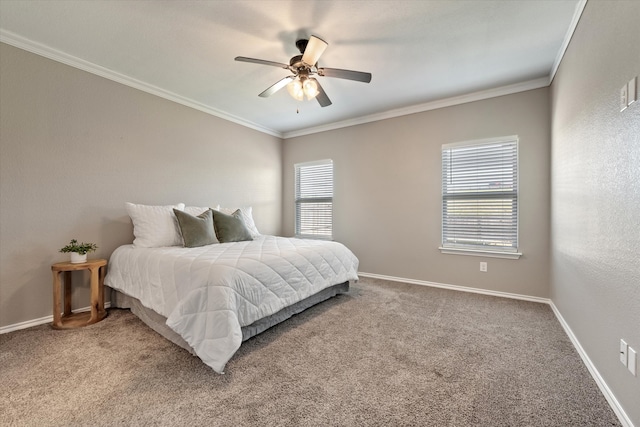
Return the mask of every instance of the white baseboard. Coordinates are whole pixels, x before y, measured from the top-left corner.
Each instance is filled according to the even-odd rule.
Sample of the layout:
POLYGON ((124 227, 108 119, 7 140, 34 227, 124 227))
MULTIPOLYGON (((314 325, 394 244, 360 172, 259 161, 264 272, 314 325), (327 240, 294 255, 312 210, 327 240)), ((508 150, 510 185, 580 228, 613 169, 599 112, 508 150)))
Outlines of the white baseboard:
POLYGON ((414 284, 425 286, 441 288, 465 292, 481 294, 528 301, 548 304, 552 301, 546 298, 530 296, 526 295, 509 293, 505 292, 488 290, 484 289, 438 283, 412 279, 401 278, 363 272, 358 272, 359 276, 391 281, 414 284))
MULTIPOLYGON (((0 335, 14 331, 28 328, 44 324, 53 322, 53 315, 51 315, 40 318, 26 321, 1 327, 0 328, 0 335)), ((90 311, 92 307, 89 306, 78 309, 72 310, 73 313, 84 312, 90 311)), ((111 303, 107 301, 104 305, 105 309, 110 308, 111 303)))
POLYGON ((634 427, 633 423, 627 415, 606 383, 592 362, 569 326, 564 319, 552 300, 551 300, 549 304, 550 305, 555 315, 570 339, 581 358, 612 409, 624 427, 634 427))
POLYGON ((566 333, 607 401, 621 423, 625 427, 634 427, 633 423, 621 406, 613 393, 604 380, 572 331, 551 299, 481 289, 416 280, 394 277, 362 272, 358 272, 359 276, 398 282, 414 284, 441 288, 459 291, 475 293, 515 299, 544 303, 549 305, 566 333))

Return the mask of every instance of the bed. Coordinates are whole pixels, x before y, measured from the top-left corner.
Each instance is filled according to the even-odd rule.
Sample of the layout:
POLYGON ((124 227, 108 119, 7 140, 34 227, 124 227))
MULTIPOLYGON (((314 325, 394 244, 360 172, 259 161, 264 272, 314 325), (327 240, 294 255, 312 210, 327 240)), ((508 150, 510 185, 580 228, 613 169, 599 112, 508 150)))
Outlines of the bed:
POLYGON ((349 289, 349 282, 357 280, 358 260, 350 250, 338 242, 266 236, 256 236, 253 240, 213 244, 192 248, 176 246, 158 247, 121 246, 111 255, 105 284, 112 289, 112 306, 130 309, 146 323, 167 338, 195 354, 216 372, 223 373, 226 364, 241 345, 242 341, 311 306, 349 289))

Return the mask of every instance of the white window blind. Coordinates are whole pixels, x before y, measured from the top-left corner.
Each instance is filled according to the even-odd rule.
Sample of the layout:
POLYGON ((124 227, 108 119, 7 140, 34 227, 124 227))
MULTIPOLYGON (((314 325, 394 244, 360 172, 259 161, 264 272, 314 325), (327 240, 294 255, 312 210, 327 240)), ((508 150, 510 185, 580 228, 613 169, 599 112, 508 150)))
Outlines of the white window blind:
POLYGON ((332 160, 323 160, 321 161, 295 164, 295 203, 296 207, 295 220, 295 232, 297 237, 332 239, 332 233, 333 164, 332 160))
POLYGON ((455 249, 486 252, 517 252, 518 248, 518 140, 517 136, 496 139, 443 145, 442 150, 442 249, 455 249))

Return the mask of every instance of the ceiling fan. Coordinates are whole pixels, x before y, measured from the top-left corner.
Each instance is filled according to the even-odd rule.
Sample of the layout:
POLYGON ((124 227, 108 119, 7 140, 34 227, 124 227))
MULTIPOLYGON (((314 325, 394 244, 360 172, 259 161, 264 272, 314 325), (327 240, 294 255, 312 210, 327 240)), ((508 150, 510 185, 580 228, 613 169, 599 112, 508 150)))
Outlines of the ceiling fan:
POLYGON ((291 71, 293 75, 285 77, 258 95, 262 97, 268 97, 286 86, 291 96, 300 101, 304 99, 305 94, 308 99, 316 98, 322 108, 333 104, 320 84, 314 76, 332 77, 368 83, 371 81, 371 73, 340 69, 319 67, 318 60, 329 44, 321 39, 313 35, 308 39, 301 39, 296 41, 296 46, 301 54, 291 58, 288 64, 239 56, 235 58, 236 61, 260 64, 278 67, 291 71))

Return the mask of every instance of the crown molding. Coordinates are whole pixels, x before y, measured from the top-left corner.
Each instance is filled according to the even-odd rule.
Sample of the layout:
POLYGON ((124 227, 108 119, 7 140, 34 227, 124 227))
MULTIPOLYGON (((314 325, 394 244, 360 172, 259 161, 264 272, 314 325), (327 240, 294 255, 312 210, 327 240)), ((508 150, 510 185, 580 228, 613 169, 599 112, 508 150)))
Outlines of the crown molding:
POLYGON ((438 100, 425 103, 360 117, 328 124, 284 133, 282 139, 287 139, 342 128, 388 119, 457 105, 517 93, 549 86, 550 82, 549 77, 543 77, 537 79, 463 95, 438 100))
MULTIPOLYGON (((328 131, 378 121, 423 112, 472 102, 531 90, 549 86, 551 80, 549 76, 514 84, 410 106, 313 127, 286 132, 280 132, 213 108, 196 101, 122 74, 23 37, 9 31, 0 29, 0 41, 7 44, 108 79, 186 106, 257 131, 280 138, 286 139, 328 131)), ((576 24, 587 0, 581 0, 574 18, 576 24)), ((570 39, 569 32, 565 39, 567 46, 570 39)))
POLYGON ((562 44, 560 50, 559 50, 551 70, 549 81, 552 82, 568 47, 586 5, 587 0, 579 0, 579 1, 575 8, 573 17, 562 44))
POLYGON ((9 31, 0 29, 0 41, 13 46, 47 58, 99 76, 145 92, 180 104, 240 125, 274 136, 282 138, 282 133, 277 131, 210 107, 199 102, 174 93, 90 62, 76 57, 23 37, 9 31))

